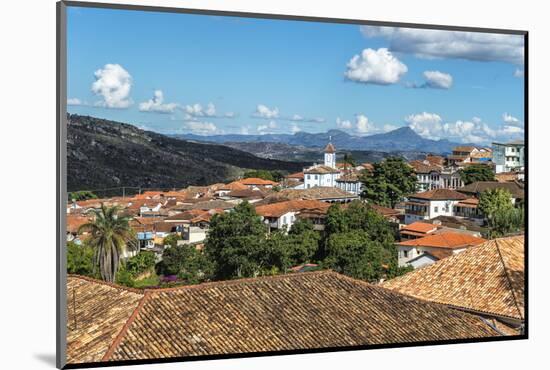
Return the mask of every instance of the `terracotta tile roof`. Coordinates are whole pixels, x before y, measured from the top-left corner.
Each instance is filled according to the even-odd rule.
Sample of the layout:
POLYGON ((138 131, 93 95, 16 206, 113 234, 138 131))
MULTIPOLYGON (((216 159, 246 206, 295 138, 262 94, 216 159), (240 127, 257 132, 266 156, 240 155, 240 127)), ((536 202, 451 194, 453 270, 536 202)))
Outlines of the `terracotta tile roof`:
POLYGON ((463 152, 470 152, 476 149, 476 147, 472 146, 458 146, 453 148, 453 153, 454 151, 463 152))
POLYGON ((409 165, 413 167, 415 173, 422 173, 439 172, 442 170, 442 166, 439 166, 431 163, 426 160, 426 161, 417 160, 409 161, 409 165))
POLYGON ((390 343, 400 343, 500 336, 477 316, 410 297, 329 271, 321 271, 209 283, 192 286, 152 290, 146 290, 142 296, 122 289, 115 290, 110 286, 70 276, 69 285, 82 285, 82 296, 77 303, 77 316, 92 330, 97 342, 89 347, 80 338, 80 332, 74 333, 69 329, 69 352, 70 362, 150 359, 204 355, 247 353, 390 343))
POLYGON ((456 206, 473 208, 477 208, 479 204, 479 199, 475 198, 469 198, 458 202, 456 205, 456 206))
POLYGON ((513 237, 491 240, 485 243, 444 259, 434 264, 388 281, 382 284, 385 288, 421 299, 477 312, 523 320, 524 314, 524 236, 513 237))
POLYGON ((286 178, 291 179, 296 179, 303 180, 304 178, 304 173, 302 172, 298 172, 296 173, 290 174, 286 176, 286 178))
POLYGON ((353 173, 348 173, 341 176, 339 177, 341 178, 336 179, 336 182, 358 182, 359 180, 359 178, 357 174, 353 173))
POLYGON ((398 210, 392 208, 384 207, 379 205, 373 204, 369 204, 371 208, 372 208, 378 213, 383 216, 387 217, 392 216, 397 216, 401 214, 402 213, 398 210))
POLYGON ((341 172, 338 169, 323 165, 319 165, 308 169, 303 172, 306 174, 328 174, 337 173, 341 172))
POLYGON ((434 231, 437 230, 437 226, 432 224, 425 223, 419 222, 414 222, 408 225, 407 225, 400 230, 403 231, 409 231, 421 233, 426 234, 434 231))
POLYGON ((231 191, 236 190, 243 190, 248 188, 248 187, 240 182, 236 181, 235 181, 221 187, 217 190, 231 191))
POLYGON ((203 210, 218 209, 231 209, 235 207, 235 204, 221 200, 209 200, 211 201, 207 201, 199 202, 190 206, 190 209, 199 209, 203 210))
POLYGON ((470 184, 458 189, 457 190, 463 193, 470 194, 478 195, 487 190, 492 190, 498 188, 508 190, 514 198, 524 199, 524 184, 516 181, 512 182, 485 181, 479 181, 470 184))
POLYGON ((264 217, 279 217, 289 212, 310 211, 314 210, 318 210, 325 214, 331 204, 325 202, 314 200, 291 200, 256 207, 256 213, 264 217))
POLYGON ((359 197, 352 194, 341 189, 333 187, 315 187, 307 189, 284 189, 278 192, 273 193, 269 195, 263 200, 263 204, 267 204, 280 201, 298 199, 315 199, 319 200, 332 199, 358 199, 359 197))
POLYGON ((335 153, 336 151, 336 150, 333 144, 332 143, 328 143, 325 148, 324 151, 326 153, 335 153))
POLYGON ((265 197, 266 195, 265 193, 259 190, 254 190, 250 189, 246 188, 248 189, 236 190, 230 191, 227 195, 227 196, 236 198, 257 199, 261 199, 265 197))
POLYGON ((468 198, 467 196, 459 192, 449 189, 436 189, 410 195, 409 198, 431 200, 463 200, 468 198))
POLYGON ((520 173, 516 172, 503 172, 501 173, 495 174, 495 179, 499 182, 511 182, 519 179, 519 177, 520 173))
POLYGON ((360 165, 361 166, 365 169, 369 171, 375 170, 374 169, 374 167, 372 163, 365 162, 360 165))
POLYGON ((471 247, 482 243, 486 241, 485 239, 476 237, 469 234, 447 231, 433 235, 429 235, 421 238, 400 242, 399 245, 406 246, 419 246, 436 248, 455 249, 471 247))
POLYGON ((485 232, 486 228, 480 226, 473 221, 467 219, 450 216, 439 216, 430 220, 420 221, 422 222, 434 224, 438 224, 441 226, 450 228, 461 229, 469 230, 479 232, 485 232))
POLYGON ((67 281, 67 363, 93 362, 100 361, 117 335, 122 329, 138 305, 143 296, 141 292, 101 282, 86 278, 69 275, 67 281))
POLYGON ((445 162, 445 158, 443 156, 431 155, 426 155, 425 160, 430 163, 430 164, 435 165, 443 166, 445 162))
POLYGON ((87 216, 76 215, 72 215, 70 214, 66 216, 66 231, 70 233, 77 233, 80 226, 91 221, 91 218, 87 216))
POLYGON ((246 179, 238 180, 239 183, 246 185, 264 185, 262 186, 270 185, 274 186, 278 185, 278 183, 273 181, 261 179, 262 178, 244 178, 246 179))

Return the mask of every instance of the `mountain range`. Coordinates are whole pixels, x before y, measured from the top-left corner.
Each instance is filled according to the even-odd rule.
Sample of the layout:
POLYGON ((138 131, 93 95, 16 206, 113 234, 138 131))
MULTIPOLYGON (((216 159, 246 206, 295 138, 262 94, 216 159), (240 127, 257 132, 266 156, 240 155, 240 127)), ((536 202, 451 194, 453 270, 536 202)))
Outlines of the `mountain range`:
POLYGON ((132 125, 88 116, 69 114, 67 128, 67 191, 102 189, 121 186, 149 188, 181 188, 191 185, 204 185, 229 181, 243 174, 245 170, 254 169, 277 170, 285 172, 298 172, 309 163, 299 162, 291 162, 261 158, 247 152, 221 145, 191 142, 140 129, 132 125))
POLYGON ((384 133, 367 136, 357 136, 351 135, 343 131, 334 129, 323 133, 316 133, 298 132, 294 134, 241 135, 235 134, 205 136, 190 134, 178 134, 172 136, 184 139, 201 142, 222 143, 256 142, 273 143, 281 143, 295 146, 314 147, 324 147, 330 141, 335 145, 337 149, 348 150, 367 150, 387 152, 402 151, 419 151, 440 154, 446 154, 452 152, 453 147, 466 144, 455 143, 445 139, 441 140, 433 140, 424 138, 418 134, 409 127, 403 127, 384 133))

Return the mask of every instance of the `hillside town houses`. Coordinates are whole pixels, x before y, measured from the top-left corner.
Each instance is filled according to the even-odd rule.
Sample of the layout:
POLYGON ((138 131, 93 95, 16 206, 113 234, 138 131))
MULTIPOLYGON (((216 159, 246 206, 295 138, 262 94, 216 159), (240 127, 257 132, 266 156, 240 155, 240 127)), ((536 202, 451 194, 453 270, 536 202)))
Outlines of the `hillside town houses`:
MULTIPOLYGON (((186 189, 166 191, 147 191, 132 196, 67 202, 67 239, 79 243, 87 234, 78 234, 79 226, 90 221, 89 210, 98 208, 103 204, 120 206, 125 214, 131 217, 131 226, 136 231, 140 249, 157 251, 161 259, 164 238, 173 233, 182 237, 177 243, 196 245, 199 249, 207 237, 210 221, 214 215, 230 211, 237 205, 245 201, 251 203, 270 231, 279 230, 288 232, 297 219, 309 219, 317 231, 323 231, 327 212, 332 203, 346 204, 360 198, 362 187, 361 176, 364 171, 373 171, 372 163, 363 163, 355 166, 337 162, 337 150, 330 141, 323 150, 324 162, 306 167, 302 172, 290 174, 279 182, 257 178, 245 178, 226 183, 219 183, 206 186, 190 186, 186 189)), ((373 208, 400 230, 397 244, 399 264, 418 267, 459 252, 483 240, 485 216, 479 210, 479 197, 483 191, 500 188, 506 190, 512 195, 511 202, 516 205, 522 204, 524 200, 524 189, 523 178, 516 176, 503 177, 508 173, 519 174, 523 169, 523 143, 516 142, 507 144, 494 143, 492 148, 468 146, 457 147, 446 157, 439 155, 426 155, 424 159, 408 161, 417 179, 417 192, 409 195, 393 209, 372 204, 373 208), (478 181, 465 186, 460 176, 460 170, 474 164, 483 164, 494 170, 498 167, 509 172, 501 172, 501 177, 496 176, 497 181, 478 181), (505 162, 499 164, 503 153, 505 162)))

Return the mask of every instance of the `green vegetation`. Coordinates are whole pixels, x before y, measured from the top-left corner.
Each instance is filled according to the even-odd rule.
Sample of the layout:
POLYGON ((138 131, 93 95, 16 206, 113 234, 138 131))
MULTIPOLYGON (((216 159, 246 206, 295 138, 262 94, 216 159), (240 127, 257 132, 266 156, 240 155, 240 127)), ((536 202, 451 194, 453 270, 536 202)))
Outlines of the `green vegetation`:
POLYGON ((354 167, 356 166, 356 162, 351 153, 345 153, 342 161, 347 169, 348 168, 354 167))
POLYGON ((475 164, 459 170, 459 174, 461 179, 464 183, 466 185, 479 181, 495 181, 494 173, 491 167, 487 165, 483 164, 475 164))
POLYGON ((272 181, 279 182, 284 178, 284 176, 280 171, 272 170, 274 171, 264 170, 252 170, 244 173, 243 178, 260 178, 266 180, 272 181))
POLYGON ((201 251, 197 250, 195 245, 178 245, 166 248, 163 254, 163 259, 157 266, 157 273, 165 275, 177 275, 179 279, 185 280, 186 284, 196 284, 209 279, 212 274, 212 264, 201 251))
POLYGON ((97 195, 90 191, 78 191, 74 192, 69 192, 68 195, 68 200, 71 201, 79 201, 91 199, 97 199, 97 195))
POLYGON ((413 170, 403 159, 396 157, 390 157, 379 163, 374 163, 372 172, 367 171, 363 171, 360 179, 364 185, 363 198, 379 205, 393 208, 396 204, 404 199, 407 195, 415 192, 416 188, 416 176, 414 176, 413 170))
POLYGON ((93 210, 94 216, 94 221, 85 224, 80 227, 78 231, 79 235, 82 231, 89 231, 91 235, 86 244, 94 250, 94 265, 99 267, 100 274, 102 279, 109 282, 113 282, 120 266, 120 259, 129 246, 135 239, 134 234, 128 223, 129 219, 119 214, 119 207, 108 207, 103 204, 99 210, 93 210))
POLYGON ((67 272, 71 274, 76 274, 89 276, 93 276, 95 272, 94 263, 94 251, 91 247, 84 245, 79 245, 72 241, 67 243, 67 272))
POLYGON ((395 230, 384 217, 375 212, 371 207, 358 201, 353 201, 346 210, 337 205, 332 205, 328 212, 326 223, 326 235, 323 265, 343 274, 356 278, 374 282, 384 278, 389 278, 400 275, 409 270, 397 267, 397 253, 394 243, 395 230))
POLYGON ((505 189, 496 188, 491 190, 484 191, 480 196, 479 208, 486 217, 489 229, 489 238, 493 238, 505 236, 509 234, 520 232, 524 227, 524 209, 522 206, 515 208, 511 201, 511 194, 505 189))

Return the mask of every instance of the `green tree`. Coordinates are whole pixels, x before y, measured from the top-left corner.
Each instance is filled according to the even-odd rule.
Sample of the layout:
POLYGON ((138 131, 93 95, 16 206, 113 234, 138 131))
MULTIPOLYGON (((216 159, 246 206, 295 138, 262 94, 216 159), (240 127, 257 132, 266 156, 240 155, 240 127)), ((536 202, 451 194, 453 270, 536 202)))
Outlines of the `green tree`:
POLYGON ((489 238, 501 237, 511 233, 516 233, 520 231, 524 228, 524 211, 523 207, 514 207, 511 200, 511 194, 505 189, 498 188, 485 191, 480 195, 479 208, 486 217, 489 230, 489 238))
POLYGON ((99 268, 102 279, 109 282, 113 282, 120 266, 120 262, 121 258, 127 250, 131 248, 135 241, 135 235, 128 222, 130 219, 119 214, 120 208, 116 206, 108 207, 102 204, 100 210, 93 210, 94 216, 94 221, 86 223, 79 228, 78 233, 85 231, 90 231, 90 236, 86 243, 94 249, 94 265, 99 268))
POLYGON ((184 244, 171 247, 165 249, 163 255, 163 260, 157 266, 158 273, 166 275, 176 275, 181 279, 185 280, 187 284, 197 284, 207 280, 211 277, 212 271, 212 264, 202 252, 197 249, 195 245, 184 244))
POLYGON ((513 205, 511 201, 512 198, 510 193, 508 190, 500 188, 496 188, 482 192, 479 199, 479 203, 478 207, 488 220, 492 219, 496 213, 506 211, 512 209, 513 205))
POLYGON ((182 239, 183 238, 179 235, 174 233, 166 236, 163 241, 163 244, 166 248, 167 246, 171 247, 175 247, 177 245, 177 241, 182 239))
POLYGON ((393 257, 390 250, 385 249, 383 244, 377 241, 372 240, 367 232, 360 230, 356 230, 347 232, 331 234, 327 241, 327 255, 324 264, 336 271, 352 277, 369 281, 376 281, 384 275, 386 267, 385 266, 393 257))
POLYGON ((90 276, 94 276, 94 252, 92 248, 86 245, 79 245, 72 241, 67 243, 67 272, 71 274, 76 274, 90 276))
POLYGON ((138 254, 128 259, 125 263, 125 268, 134 278, 148 271, 153 271, 156 264, 156 257, 154 252, 150 251, 140 251, 138 254))
POLYGON ((495 181, 495 176, 493 171, 491 167, 487 165, 483 164, 475 164, 459 170, 459 174, 461 179, 464 183, 466 185, 479 181, 495 181))
POLYGON ((213 216, 210 224, 209 233, 205 243, 204 250, 207 256, 214 264, 214 276, 218 279, 224 279, 238 277, 251 277, 259 275, 263 269, 270 268, 272 264, 270 260, 271 254, 265 242, 267 229, 251 205, 247 202, 243 202, 235 207, 231 212, 213 216))
POLYGON ((355 159, 353 157, 351 153, 345 153, 343 157, 343 162, 345 166, 345 169, 347 169, 349 165, 349 167, 355 167, 356 165, 355 159))
POLYGON ((245 172, 243 176, 245 178, 260 178, 266 180, 272 181, 279 182, 284 178, 284 176, 280 171, 272 170, 274 171, 264 170, 252 170, 245 172))
POLYGON ((69 192, 68 195, 68 200, 71 201, 79 201, 91 199, 97 199, 97 195, 90 191, 78 191, 74 192, 69 192))
POLYGON ((362 193, 362 197, 376 204, 393 208, 396 204, 404 199, 404 197, 416 191, 416 176, 414 176, 413 170, 403 159, 396 157, 390 157, 381 162, 373 164, 373 171, 362 171, 360 179, 364 185, 364 189, 362 193))

